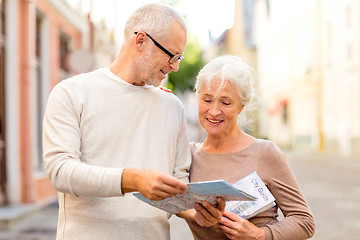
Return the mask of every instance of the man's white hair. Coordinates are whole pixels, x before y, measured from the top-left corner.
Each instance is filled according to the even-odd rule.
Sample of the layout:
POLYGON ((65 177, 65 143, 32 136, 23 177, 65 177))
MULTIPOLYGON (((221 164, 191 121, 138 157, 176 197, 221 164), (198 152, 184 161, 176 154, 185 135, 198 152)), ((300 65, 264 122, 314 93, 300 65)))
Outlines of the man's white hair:
POLYGON ((187 26, 184 19, 176 10, 169 6, 164 4, 156 3, 151 3, 143 6, 134 11, 134 12, 128 19, 126 23, 124 33, 125 39, 129 39, 134 36, 134 32, 143 31, 159 39, 164 39, 168 37, 170 27, 175 20, 187 31, 187 26))

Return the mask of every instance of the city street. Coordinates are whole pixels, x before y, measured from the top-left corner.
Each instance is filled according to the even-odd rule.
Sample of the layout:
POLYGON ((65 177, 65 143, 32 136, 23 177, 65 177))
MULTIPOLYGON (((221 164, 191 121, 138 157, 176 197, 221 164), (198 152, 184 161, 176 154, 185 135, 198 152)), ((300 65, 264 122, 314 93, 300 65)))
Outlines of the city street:
MULTIPOLYGON (((320 158, 307 155, 291 154, 287 154, 290 164, 304 194, 314 214, 316 222, 316 235, 311 239, 318 240, 360 240, 360 162, 320 158)), ((57 210, 56 206, 50 206, 24 219, 20 222, 10 231, 0 231, 0 240, 51 240, 55 239, 57 210)), ((192 239, 191 235, 184 221, 173 216, 170 220, 172 228, 172 240, 187 240, 192 239)))
POLYGON ((298 157, 300 156, 292 157, 291 154, 288 158, 302 190, 314 214, 316 223, 316 231, 315 236, 311 239, 322 240, 360 240, 360 163, 358 159, 356 163, 351 161, 331 159, 317 158, 313 158, 308 156, 298 157), (301 163, 300 158, 304 160, 301 163))

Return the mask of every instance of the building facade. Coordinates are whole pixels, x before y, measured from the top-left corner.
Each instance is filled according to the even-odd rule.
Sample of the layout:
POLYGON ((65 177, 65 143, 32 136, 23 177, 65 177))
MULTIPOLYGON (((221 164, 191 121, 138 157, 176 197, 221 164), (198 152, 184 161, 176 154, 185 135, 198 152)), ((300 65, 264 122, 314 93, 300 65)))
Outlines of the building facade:
MULTIPOLYGON (((78 72, 70 71, 76 69, 84 69, 84 66, 69 68, 69 59, 73 53, 83 51, 89 56, 95 56, 94 43, 101 51, 102 60, 106 56, 109 62, 113 56, 112 48, 106 47, 100 47, 102 43, 107 45, 109 42, 94 39, 93 25, 89 17, 63 0, 0 0, 0 10, 1 14, 0 25, 0 173, 0 206, 29 203, 38 204, 45 204, 55 200, 57 196, 56 192, 46 174, 42 156, 42 121, 48 95, 53 87, 62 80, 78 72)), ((95 67, 95 59, 87 65, 86 71, 91 71, 95 67)))
POLYGON ((258 69, 258 75, 262 106, 260 120, 260 134, 276 142, 279 146, 299 151, 325 154, 347 158, 360 158, 360 104, 360 30, 359 26, 360 18, 360 2, 356 0, 334 1, 314 0, 296 1, 280 1, 260 0, 255 2, 255 20, 258 69))

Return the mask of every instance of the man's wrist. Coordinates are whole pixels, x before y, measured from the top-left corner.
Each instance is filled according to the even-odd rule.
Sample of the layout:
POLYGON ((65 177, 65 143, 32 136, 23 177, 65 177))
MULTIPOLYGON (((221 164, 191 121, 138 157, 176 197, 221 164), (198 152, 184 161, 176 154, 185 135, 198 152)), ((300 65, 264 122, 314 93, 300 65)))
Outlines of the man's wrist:
POLYGON ((138 191, 138 180, 140 175, 139 172, 141 170, 135 169, 124 169, 122 175, 121 186, 121 190, 123 194, 130 192, 138 191))

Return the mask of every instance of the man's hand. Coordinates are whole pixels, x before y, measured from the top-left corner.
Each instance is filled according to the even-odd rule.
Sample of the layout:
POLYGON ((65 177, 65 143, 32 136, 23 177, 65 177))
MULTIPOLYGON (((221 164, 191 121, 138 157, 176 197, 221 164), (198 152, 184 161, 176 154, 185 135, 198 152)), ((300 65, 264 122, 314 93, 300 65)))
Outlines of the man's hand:
POLYGON ((222 215, 224 212, 225 206, 225 202, 222 198, 218 197, 216 200, 217 204, 218 205, 214 206, 206 201, 200 204, 201 203, 196 203, 195 206, 195 211, 194 218, 198 225, 202 226, 203 227, 210 227, 216 225, 222 217, 222 215))
POLYGON ((122 176, 122 182, 121 186, 123 194, 136 191, 140 192, 142 195, 151 200, 161 200, 170 197, 174 196, 177 194, 181 194, 185 193, 188 187, 186 183, 184 183, 168 174, 158 171, 152 170, 130 169, 124 169, 122 176))

